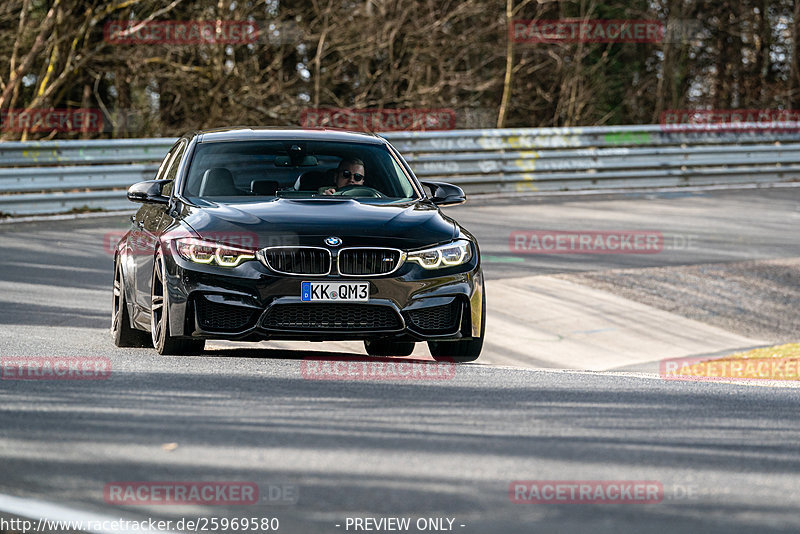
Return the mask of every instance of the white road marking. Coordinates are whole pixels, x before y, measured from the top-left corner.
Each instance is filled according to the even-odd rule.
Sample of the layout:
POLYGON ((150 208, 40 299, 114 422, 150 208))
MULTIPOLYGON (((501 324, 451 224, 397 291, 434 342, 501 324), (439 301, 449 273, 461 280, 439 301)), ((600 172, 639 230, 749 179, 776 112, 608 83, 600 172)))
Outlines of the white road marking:
MULTIPOLYGON (((18 497, 0 494, 0 512, 32 520, 35 528, 44 527, 44 520, 63 523, 81 523, 88 526, 96 524, 103 525, 109 525, 109 529, 101 529, 85 528, 80 531, 95 534, 120 534, 124 533, 139 534, 153 533, 170 534, 169 531, 144 529, 140 530, 124 529, 114 530, 110 528, 112 523, 121 521, 142 522, 142 519, 129 519, 93 513, 35 499, 18 497)), ((40 534, 46 534, 54 529, 44 530, 39 529, 40 534)), ((71 530, 65 527, 62 531, 71 530)))

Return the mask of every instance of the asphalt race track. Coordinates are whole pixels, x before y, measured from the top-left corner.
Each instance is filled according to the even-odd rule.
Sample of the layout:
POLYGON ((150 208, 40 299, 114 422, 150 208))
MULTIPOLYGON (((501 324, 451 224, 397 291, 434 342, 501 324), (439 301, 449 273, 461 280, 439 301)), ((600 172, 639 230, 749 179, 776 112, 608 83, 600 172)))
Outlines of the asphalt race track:
MULTIPOLYGON (((354 518, 411 518, 412 533, 419 518, 445 518, 437 530, 467 533, 632 532, 797 532, 800 528, 800 455, 799 390, 790 382, 705 382, 664 380, 658 376, 658 361, 666 357, 729 352, 764 344, 769 332, 747 335, 631 301, 562 277, 586 272, 796 259, 800 256, 800 187, 765 189, 481 199, 447 210, 479 238, 488 283, 488 340, 481 359, 446 376, 424 380, 309 380, 303 366, 328 361, 368 361, 358 343, 313 343, 212 344, 204 356, 160 357, 151 349, 115 349, 108 331, 111 305, 112 258, 108 251, 109 238, 126 228, 126 216, 0 224, 0 357, 109 357, 112 371, 107 380, 0 380, 0 512, 10 513, 4 495, 26 499, 26 517, 39 518, 43 501, 91 514, 122 518, 280 518, 279 533, 356 532, 354 518), (540 230, 659 231, 665 239, 659 254, 515 254, 508 238, 513 231, 540 230), (104 487, 130 481, 250 482, 259 487, 258 503, 247 505, 119 505, 106 502, 104 487), (512 502, 508 489, 516 481, 652 481, 664 488, 656 503, 538 504, 512 502)), ((420 344, 411 359, 430 366, 427 349, 420 344)))

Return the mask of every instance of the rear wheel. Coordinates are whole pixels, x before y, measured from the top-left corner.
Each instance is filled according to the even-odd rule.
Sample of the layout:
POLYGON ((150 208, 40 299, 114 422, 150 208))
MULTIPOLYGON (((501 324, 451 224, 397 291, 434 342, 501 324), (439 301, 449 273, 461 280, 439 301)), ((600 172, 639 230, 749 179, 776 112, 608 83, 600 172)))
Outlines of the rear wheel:
POLYGON ((370 356, 409 356, 413 351, 415 344, 414 342, 393 341, 385 340, 364 340, 365 349, 370 356))
POLYGON ((126 302, 124 281, 121 265, 117 259, 115 263, 113 289, 113 297, 111 331, 115 346, 120 347, 144 347, 151 346, 150 337, 146 332, 133 328, 131 324, 126 302))
POLYGON ((154 261, 154 270, 151 285, 151 330, 152 342, 158 353, 164 355, 199 354, 204 350, 205 339, 183 339, 170 336, 169 319, 169 307, 167 301, 165 287, 165 274, 162 254, 159 250, 154 261))
POLYGON ((484 340, 485 330, 486 314, 485 291, 482 292, 481 329, 479 337, 464 340, 454 341, 428 341, 429 350, 433 358, 437 361, 446 361, 460 363, 470 362, 476 360, 480 355, 484 340))

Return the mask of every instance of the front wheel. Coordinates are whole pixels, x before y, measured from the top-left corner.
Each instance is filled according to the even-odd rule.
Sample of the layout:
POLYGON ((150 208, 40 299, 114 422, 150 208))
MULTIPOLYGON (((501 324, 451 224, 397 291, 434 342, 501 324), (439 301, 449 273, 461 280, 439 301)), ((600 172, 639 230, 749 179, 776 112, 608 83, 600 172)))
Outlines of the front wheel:
POLYGON ((113 297, 111 331, 115 346, 120 347, 145 347, 150 346, 150 336, 145 332, 132 327, 126 303, 124 278, 121 265, 118 259, 115 262, 115 266, 113 288, 113 297))
POLYGON ((480 355, 483 343, 483 337, 466 340, 444 342, 432 341, 428 341, 429 349, 434 360, 461 363, 471 362, 477 359, 480 355))
POLYGON ((485 291, 483 291, 482 298, 481 323, 480 337, 465 340, 453 341, 428 341, 428 347, 433 358, 437 361, 445 361, 459 363, 471 362, 477 359, 480 355, 484 341, 485 331, 486 314, 485 291))
POLYGON ((153 344, 159 354, 166 355, 198 354, 203 351, 205 343, 204 339, 183 339, 170 336, 169 319, 169 307, 167 301, 167 293, 165 289, 165 268, 162 254, 159 250, 154 261, 154 268, 151 286, 151 334, 153 344))

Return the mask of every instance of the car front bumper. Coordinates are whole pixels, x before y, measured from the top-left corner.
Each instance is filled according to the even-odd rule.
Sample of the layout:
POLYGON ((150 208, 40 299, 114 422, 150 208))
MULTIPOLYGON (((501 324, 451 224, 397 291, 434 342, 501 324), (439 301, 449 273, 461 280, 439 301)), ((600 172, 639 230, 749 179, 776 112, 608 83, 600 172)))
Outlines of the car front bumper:
POLYGON ((233 269, 190 262, 175 254, 166 254, 166 283, 171 336, 252 341, 272 339, 321 341, 330 340, 357 340, 381 338, 418 341, 456 339, 479 337, 481 330, 481 311, 483 303, 483 277, 477 251, 469 262, 455 267, 431 270, 407 262, 390 275, 360 277, 283 275, 276 274, 257 260, 247 261, 233 269), (350 282, 369 281, 369 300, 365 302, 303 302, 300 297, 302 281, 350 282))

